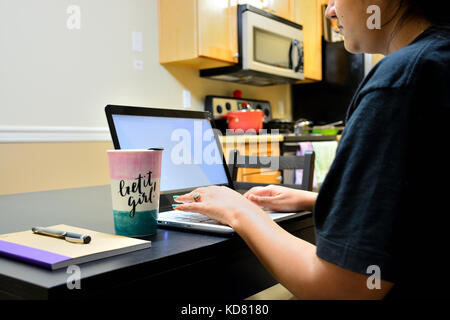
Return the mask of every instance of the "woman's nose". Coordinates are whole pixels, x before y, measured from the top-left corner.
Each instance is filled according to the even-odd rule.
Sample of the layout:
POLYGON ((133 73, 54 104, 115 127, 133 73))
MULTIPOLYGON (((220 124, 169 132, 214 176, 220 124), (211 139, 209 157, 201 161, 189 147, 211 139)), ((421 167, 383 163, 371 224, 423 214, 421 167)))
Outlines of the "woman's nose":
POLYGON ((329 0, 329 2, 326 10, 325 15, 328 19, 336 19, 337 17, 335 9, 335 0, 329 0))

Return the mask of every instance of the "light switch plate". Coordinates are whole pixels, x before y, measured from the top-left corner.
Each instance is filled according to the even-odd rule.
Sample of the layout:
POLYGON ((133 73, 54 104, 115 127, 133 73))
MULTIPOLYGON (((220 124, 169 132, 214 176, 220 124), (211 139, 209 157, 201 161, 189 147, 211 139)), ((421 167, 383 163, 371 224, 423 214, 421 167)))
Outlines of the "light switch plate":
POLYGON ((143 50, 143 37, 142 32, 132 32, 132 50, 136 52, 142 52, 143 50))
POLYGON ((188 90, 183 90, 183 107, 186 108, 190 108, 192 107, 191 102, 191 92, 188 90))

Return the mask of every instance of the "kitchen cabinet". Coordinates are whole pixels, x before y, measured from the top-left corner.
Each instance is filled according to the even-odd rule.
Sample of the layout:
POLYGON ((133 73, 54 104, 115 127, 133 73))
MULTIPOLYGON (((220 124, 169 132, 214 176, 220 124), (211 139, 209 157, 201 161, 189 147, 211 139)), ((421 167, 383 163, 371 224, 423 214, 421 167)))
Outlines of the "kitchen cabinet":
POLYGON ((159 30, 159 60, 161 64, 176 64, 189 66, 198 69, 210 68, 233 65, 238 62, 237 53, 237 7, 229 0, 158 0, 159 30))
POLYGON ((320 81, 322 77, 322 13, 321 4, 329 2, 325 0, 250 0, 246 1, 230 0, 158 0, 159 28, 159 60, 161 64, 171 64, 188 66, 197 69, 205 69, 232 65, 238 62, 237 19, 237 4, 248 4, 256 6, 302 25, 304 29, 304 43, 305 81, 320 81))
MULTIPOLYGON (((222 149, 224 153, 226 161, 228 161, 230 151, 235 149, 238 150, 241 155, 262 156, 280 156, 280 144, 283 140, 283 136, 279 135, 230 135, 220 137, 222 145, 222 149)), ((277 184, 281 184, 281 171, 269 168, 265 169, 238 168, 237 181, 256 183, 277 184)))
POLYGON ((295 21, 294 16, 295 18, 295 0, 271 0, 273 1, 269 1, 268 9, 270 9, 268 11, 272 13, 288 20, 295 21))
POLYGON ((304 68, 305 80, 300 82, 322 81, 322 44, 323 26, 322 5, 328 3, 328 0, 294 0, 293 21, 303 26, 304 34, 304 68))
POLYGON ((294 14, 295 2, 299 0, 240 0, 238 4, 248 4, 254 6, 271 13, 279 16, 288 20, 294 21, 294 14))

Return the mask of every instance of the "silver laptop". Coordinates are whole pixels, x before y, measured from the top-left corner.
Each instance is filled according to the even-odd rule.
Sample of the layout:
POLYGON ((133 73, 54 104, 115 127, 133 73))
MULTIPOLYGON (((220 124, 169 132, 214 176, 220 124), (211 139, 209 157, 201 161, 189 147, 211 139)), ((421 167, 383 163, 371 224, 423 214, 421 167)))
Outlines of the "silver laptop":
MULTIPOLYGON (((205 112, 108 105, 105 109, 109 127, 115 149, 147 149, 153 147, 160 147, 164 148, 162 160, 160 190, 161 192, 158 222, 159 227, 171 227, 224 234, 231 234, 235 231, 229 226, 223 225, 199 213, 190 213, 174 210, 172 207, 174 195, 182 195, 202 186, 217 185, 227 186, 233 189, 233 184, 224 159, 220 142, 209 113, 205 112)), ((297 213, 267 213, 277 222, 295 217, 306 213, 299 212, 297 213)))

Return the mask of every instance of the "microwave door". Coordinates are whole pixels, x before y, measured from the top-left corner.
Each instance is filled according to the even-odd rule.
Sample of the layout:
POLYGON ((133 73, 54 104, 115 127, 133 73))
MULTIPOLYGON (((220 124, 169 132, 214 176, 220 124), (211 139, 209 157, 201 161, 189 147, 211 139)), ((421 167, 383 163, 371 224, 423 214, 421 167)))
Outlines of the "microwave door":
POLYGON ((243 61, 243 68, 293 79, 303 80, 303 33, 301 29, 284 23, 255 13, 250 11, 245 11, 242 17, 242 39, 243 61))

